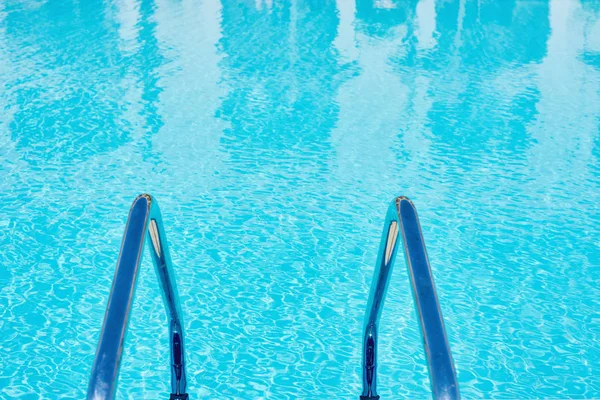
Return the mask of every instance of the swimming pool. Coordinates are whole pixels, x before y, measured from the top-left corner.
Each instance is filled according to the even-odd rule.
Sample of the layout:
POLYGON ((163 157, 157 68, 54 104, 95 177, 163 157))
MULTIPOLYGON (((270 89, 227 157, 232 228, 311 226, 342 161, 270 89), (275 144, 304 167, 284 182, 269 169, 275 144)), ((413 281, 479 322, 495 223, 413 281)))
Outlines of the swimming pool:
MULTIPOLYGON (((499 1, 457 0, 308 2, 159 0, 7 1, 0 5, 0 398, 82 398, 85 393, 129 206, 138 193, 149 192, 159 198, 178 282, 187 333, 188 387, 194 398, 217 396, 229 399, 357 398, 360 391, 361 328, 387 203, 396 195, 409 195, 417 206, 464 398, 600 398, 600 288, 600 133, 600 6, 591 1, 499 1)), ((142 266, 119 383, 118 398, 158 398, 169 391, 167 326, 149 256, 142 266)), ((381 322, 379 388, 382 399, 430 397, 429 384, 405 267, 399 264, 394 272, 381 322)))

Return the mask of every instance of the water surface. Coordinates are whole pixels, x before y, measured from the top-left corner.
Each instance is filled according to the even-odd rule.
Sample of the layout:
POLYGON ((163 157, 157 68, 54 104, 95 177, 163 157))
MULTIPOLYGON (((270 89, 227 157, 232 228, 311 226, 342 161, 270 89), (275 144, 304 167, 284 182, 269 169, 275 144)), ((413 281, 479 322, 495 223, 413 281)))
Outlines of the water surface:
MULTIPOLYGON (((387 203, 396 195, 411 196, 419 211, 464 398, 600 398, 600 209, 600 7, 598 2, 569 0, 533 1, 428 0, 322 1, 97 0, 85 1, 4 0, 0 6, 0 399, 83 398, 129 206, 138 193, 151 192, 160 202, 178 278, 188 342, 189 386, 193 398, 256 399, 356 399, 360 391, 360 356, 362 320, 387 203)), ((161 398, 169 391, 167 326, 149 256, 142 267, 120 378, 118 398, 161 398)), ((380 393, 383 399, 429 397, 429 382, 405 267, 397 264, 383 316, 380 349, 380 393)))

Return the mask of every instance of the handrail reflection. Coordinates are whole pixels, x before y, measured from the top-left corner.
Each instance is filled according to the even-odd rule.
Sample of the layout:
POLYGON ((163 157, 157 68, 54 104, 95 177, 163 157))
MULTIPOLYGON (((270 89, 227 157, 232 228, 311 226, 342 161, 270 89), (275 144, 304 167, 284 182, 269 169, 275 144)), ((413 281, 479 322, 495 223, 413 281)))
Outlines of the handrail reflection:
POLYGON ((377 353, 379 322, 398 248, 398 233, 401 232, 404 245, 404 251, 420 326, 427 358, 433 395, 434 399, 459 399, 460 397, 456 374, 446 334, 442 315, 416 209, 411 201, 405 197, 397 197, 388 208, 375 271, 371 287, 364 323, 363 350, 363 391, 360 400, 377 400, 381 397, 377 393, 377 353))
POLYGON ((90 379, 87 396, 88 400, 96 400, 113 399, 115 393, 126 332, 135 290, 139 267, 141 264, 146 233, 149 239, 149 246, 156 274, 159 281, 164 305, 168 314, 171 374, 171 400, 187 400, 184 346, 184 335, 182 317, 177 289, 160 210, 155 199, 146 193, 136 197, 130 210, 110 294, 90 379))

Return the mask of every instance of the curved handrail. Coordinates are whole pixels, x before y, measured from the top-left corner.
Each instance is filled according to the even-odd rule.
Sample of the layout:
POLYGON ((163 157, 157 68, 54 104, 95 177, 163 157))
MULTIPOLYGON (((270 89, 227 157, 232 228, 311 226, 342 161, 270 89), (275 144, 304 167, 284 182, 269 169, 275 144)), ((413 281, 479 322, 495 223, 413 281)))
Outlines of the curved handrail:
POLYGON ((129 316, 133 300, 139 268, 141 263, 146 232, 149 240, 149 247, 157 276, 159 280, 164 304, 168 314, 171 370, 171 400, 188 400, 184 350, 184 333, 178 294, 160 210, 155 199, 146 193, 136 198, 131 207, 128 218, 102 328, 88 388, 87 400, 96 400, 113 399, 117 384, 119 370, 129 316))
POLYGON ((378 332, 380 318, 391 274, 398 249, 398 233, 401 232, 404 245, 404 251, 427 358, 432 389, 434 398, 452 400, 460 398, 458 383, 441 311, 416 209, 412 202, 407 197, 397 197, 389 206, 380 245, 376 268, 371 287, 364 323, 363 350, 363 391, 360 400, 378 400, 376 380, 378 332))

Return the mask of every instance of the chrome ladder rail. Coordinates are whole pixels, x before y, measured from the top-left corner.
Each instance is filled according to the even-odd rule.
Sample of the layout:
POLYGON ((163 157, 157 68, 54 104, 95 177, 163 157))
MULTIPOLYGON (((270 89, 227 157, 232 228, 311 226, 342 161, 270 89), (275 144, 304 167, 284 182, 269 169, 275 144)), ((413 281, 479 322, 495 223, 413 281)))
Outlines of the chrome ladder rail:
POLYGON ((147 234, 151 254, 157 277, 159 281, 164 305, 168 314, 171 374, 171 400, 187 400, 184 343, 184 335, 181 308, 170 256, 161 215, 157 201, 149 194, 142 194, 135 199, 130 210, 117 264, 89 384, 87 396, 87 400, 102 400, 114 398, 130 312, 133 301, 137 278, 142 259, 145 239, 147 234))
POLYGON ((362 362, 363 376, 363 391, 360 400, 377 400, 381 397, 377 393, 377 355, 379 322, 398 248, 398 237, 401 232, 404 246, 404 252, 427 359, 433 395, 435 399, 452 400, 460 398, 458 383, 435 286, 416 209, 412 202, 407 197, 397 197, 389 206, 382 235, 376 267, 371 287, 364 323, 362 362))

